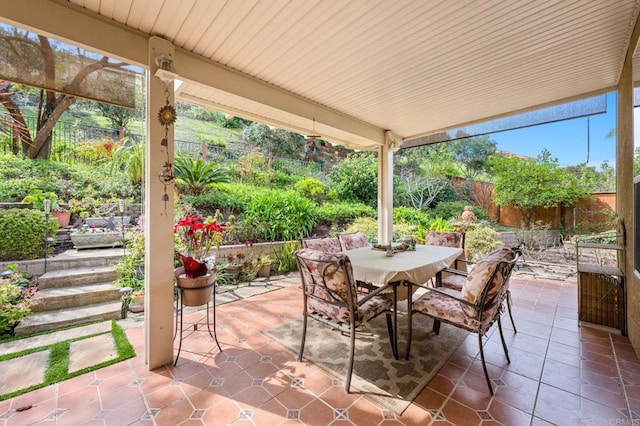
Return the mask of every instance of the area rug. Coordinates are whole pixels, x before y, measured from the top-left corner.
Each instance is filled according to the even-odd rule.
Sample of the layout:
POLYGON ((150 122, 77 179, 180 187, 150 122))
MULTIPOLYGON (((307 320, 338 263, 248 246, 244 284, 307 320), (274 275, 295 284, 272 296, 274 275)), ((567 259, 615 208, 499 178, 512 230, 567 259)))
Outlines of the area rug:
POLYGON ((122 329, 113 321, 106 321, 57 331, 37 334, 19 339, 8 340, 0 344, 0 401, 116 363, 135 356, 135 352, 122 329))
MULTIPOLYGON (((432 332, 432 319, 423 315, 414 315, 413 339, 410 360, 404 361, 406 345, 407 319, 406 313, 398 319, 399 336, 398 340, 399 360, 393 360, 386 325, 386 319, 384 313, 368 323, 367 328, 357 334, 354 365, 350 392, 360 391, 398 415, 402 413, 464 340, 469 332, 443 323, 438 336, 432 332)), ((304 354, 304 360, 312 362, 342 381, 346 379, 349 349, 349 337, 313 319, 309 319, 304 354)), ((264 331, 267 335, 298 354, 302 330, 302 317, 264 331)))

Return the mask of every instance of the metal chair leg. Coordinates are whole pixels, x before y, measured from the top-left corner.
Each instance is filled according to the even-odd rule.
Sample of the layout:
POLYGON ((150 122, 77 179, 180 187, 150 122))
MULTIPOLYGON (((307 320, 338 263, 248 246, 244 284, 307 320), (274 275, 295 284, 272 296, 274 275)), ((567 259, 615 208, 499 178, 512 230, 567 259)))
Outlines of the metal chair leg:
POLYGON ((432 329, 437 336, 439 334, 441 321, 434 318, 433 328, 432 329))
POLYGON ((301 362, 303 357, 303 353, 305 344, 307 328, 307 322, 308 318, 306 312, 303 315, 303 327, 301 343, 299 354, 297 360, 299 362, 301 362))
POLYGON ((511 293, 508 289, 507 291, 507 306, 510 319, 513 327, 514 333, 517 333, 517 331, 514 320, 512 314, 512 304, 511 293))
POLYGON ((507 361, 507 363, 510 363, 510 359, 508 350, 504 337, 500 318, 498 315, 498 327, 502 343, 503 348, 507 361))
POLYGON ((493 396, 494 394, 491 382, 488 373, 487 369, 483 350, 482 335, 478 332, 479 345, 481 360, 484 373, 486 379, 490 394, 493 396))
POLYGON ((355 350, 355 325, 353 321, 351 322, 350 341, 350 352, 348 364, 348 369, 346 381, 345 388, 346 393, 350 393, 350 386, 352 373, 353 369, 355 350))

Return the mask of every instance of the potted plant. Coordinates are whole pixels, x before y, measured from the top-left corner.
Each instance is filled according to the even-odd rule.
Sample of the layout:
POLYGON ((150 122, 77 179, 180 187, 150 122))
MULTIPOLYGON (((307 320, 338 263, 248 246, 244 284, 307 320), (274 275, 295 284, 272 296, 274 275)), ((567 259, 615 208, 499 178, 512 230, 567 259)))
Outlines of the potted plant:
POLYGON ((106 228, 83 225, 81 227, 72 230, 70 237, 76 249, 99 248, 122 246, 122 233, 106 228))
POLYGON ((58 199, 58 195, 53 192, 45 192, 40 189, 32 189, 29 194, 23 198, 22 202, 31 204, 33 208, 40 211, 44 210, 44 200, 49 199, 51 203, 50 206, 50 213, 51 217, 55 217, 58 222, 60 228, 68 227, 70 219, 70 211, 61 206, 61 204, 58 199))
POLYGON ((259 255, 254 259, 253 263, 255 267, 257 277, 266 277, 266 278, 270 277, 271 267, 273 263, 273 259, 268 255, 259 255))
POLYGON ((178 221, 174 227, 174 232, 179 238, 178 255, 183 266, 175 271, 176 280, 182 295, 182 303, 187 306, 198 306, 207 303, 211 295, 210 287, 216 279, 213 271, 215 263, 215 255, 210 252, 213 245, 219 247, 224 229, 214 220, 210 217, 204 219, 200 216, 187 216, 178 221), (200 287, 204 287, 199 291, 192 290, 200 287))

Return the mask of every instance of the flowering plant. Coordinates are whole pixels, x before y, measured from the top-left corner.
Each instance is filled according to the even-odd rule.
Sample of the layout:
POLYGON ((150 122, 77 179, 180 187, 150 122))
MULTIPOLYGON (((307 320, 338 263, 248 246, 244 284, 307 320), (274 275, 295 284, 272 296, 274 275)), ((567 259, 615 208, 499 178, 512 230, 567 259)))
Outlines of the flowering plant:
POLYGON ((179 255, 184 267, 187 277, 193 278, 205 275, 208 269, 205 260, 209 257, 209 253, 213 245, 219 248, 222 240, 223 227, 210 217, 204 219, 200 216, 187 216, 175 223, 174 232, 179 238, 184 248, 184 252, 179 255))
POLYGON ((102 227, 95 227, 97 226, 83 224, 80 228, 77 228, 72 230, 72 234, 91 234, 104 233, 115 232, 111 229, 102 227))

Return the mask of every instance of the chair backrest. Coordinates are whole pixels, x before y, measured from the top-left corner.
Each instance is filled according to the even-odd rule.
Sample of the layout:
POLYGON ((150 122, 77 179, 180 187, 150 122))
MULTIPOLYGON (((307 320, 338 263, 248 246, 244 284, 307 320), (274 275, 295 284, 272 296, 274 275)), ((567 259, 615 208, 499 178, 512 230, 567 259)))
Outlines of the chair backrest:
POLYGON ((317 250, 326 253, 337 253, 342 251, 340 244, 338 239, 334 237, 326 237, 324 238, 306 238, 302 239, 302 247, 317 250))
POLYGON ((363 247, 369 247, 370 245, 367 239, 366 235, 361 232, 354 232, 356 233, 339 234, 338 239, 343 252, 345 251, 363 247))
POLYGON ((494 318, 508 289, 508 283, 512 270, 521 255, 521 248, 509 248, 503 246, 477 262, 465 281, 461 290, 462 298, 478 307, 461 304, 463 310, 468 317, 475 318, 482 323, 483 319, 488 320, 494 318))
POLYGON ((302 280, 302 286, 304 297, 304 312, 315 312, 334 320, 349 323, 353 320, 357 321, 356 297, 357 293, 350 260, 344 253, 325 253, 311 249, 302 249, 294 252, 302 280))
POLYGON ((431 230, 427 232, 425 239, 425 244, 429 245, 464 248, 464 244, 465 234, 461 232, 451 232, 435 231, 431 230))

